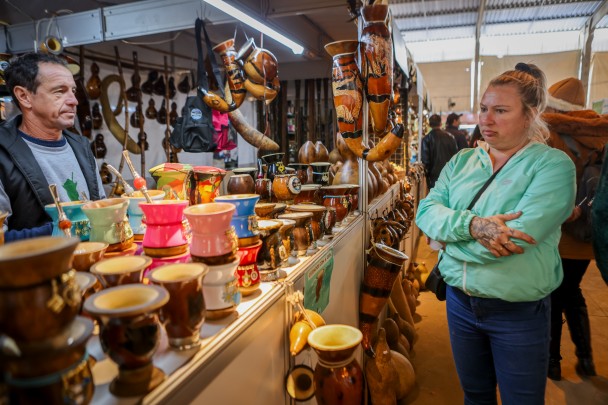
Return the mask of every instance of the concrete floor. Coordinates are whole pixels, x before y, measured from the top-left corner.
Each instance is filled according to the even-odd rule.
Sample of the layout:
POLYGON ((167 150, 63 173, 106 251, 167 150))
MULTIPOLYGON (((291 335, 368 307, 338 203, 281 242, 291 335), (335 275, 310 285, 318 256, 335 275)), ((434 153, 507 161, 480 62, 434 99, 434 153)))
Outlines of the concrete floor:
MULTIPOLYGON (((589 310, 592 333, 592 344, 594 352, 594 359, 598 376, 582 380, 574 371, 576 360, 574 349, 565 323, 562 338, 562 381, 556 382, 548 379, 545 400, 547 405, 593 405, 608 404, 608 286, 604 283, 594 262, 592 262, 584 277, 582 284, 583 291, 589 310)), ((407 403, 419 405, 450 405, 463 403, 463 394, 459 384, 451 352, 446 317, 445 302, 439 302, 431 292, 421 292, 416 317, 416 327, 419 337, 414 347, 415 354, 413 361, 417 379, 417 388, 407 399, 407 403)), ((415 261, 424 262, 430 271, 437 260, 437 254, 427 246, 425 241, 422 237, 419 242, 415 261)))

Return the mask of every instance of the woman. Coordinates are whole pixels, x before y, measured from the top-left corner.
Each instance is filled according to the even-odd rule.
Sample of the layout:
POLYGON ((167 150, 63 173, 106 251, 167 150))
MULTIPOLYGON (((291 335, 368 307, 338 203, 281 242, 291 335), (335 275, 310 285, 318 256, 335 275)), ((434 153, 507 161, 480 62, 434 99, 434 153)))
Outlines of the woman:
POLYGON ((444 244, 440 268, 447 284, 447 316, 453 354, 466 404, 497 404, 496 387, 498 382, 502 404, 543 404, 547 373, 550 318, 550 294, 562 281, 562 269, 557 247, 560 236, 560 226, 571 213, 575 195, 575 167, 567 155, 546 145, 547 129, 540 117, 546 103, 545 75, 535 66, 519 63, 514 70, 507 71, 491 81, 480 103, 479 125, 485 142, 477 148, 461 150, 445 167, 434 188, 420 204, 416 220, 417 225, 428 236, 444 244), (470 211, 466 209, 473 197, 492 174, 501 169, 470 211))
POLYGON ((479 142, 484 140, 483 139, 480 129, 479 130, 479 125, 476 125, 474 129, 473 133, 469 142, 469 148, 473 148, 477 147, 479 142))
POLYGON ((576 373, 583 377, 596 375, 592 353, 590 323, 585 299, 580 288, 581 281, 594 255, 592 244, 592 233, 589 218, 591 208, 586 204, 594 197, 590 194, 594 190, 600 176, 602 151, 608 140, 608 115, 601 115, 592 110, 585 110, 585 91, 582 81, 572 77, 560 81, 551 86, 548 91, 549 95, 547 110, 543 113, 543 119, 547 124, 551 134, 548 144, 565 152, 573 161, 576 166, 578 191, 577 205, 568 221, 563 226, 559 248, 564 274, 564 278, 560 286, 551 294, 551 338, 548 377, 554 380, 561 380, 560 347, 562 332, 562 311, 565 315, 572 341, 575 345, 577 358, 576 373))

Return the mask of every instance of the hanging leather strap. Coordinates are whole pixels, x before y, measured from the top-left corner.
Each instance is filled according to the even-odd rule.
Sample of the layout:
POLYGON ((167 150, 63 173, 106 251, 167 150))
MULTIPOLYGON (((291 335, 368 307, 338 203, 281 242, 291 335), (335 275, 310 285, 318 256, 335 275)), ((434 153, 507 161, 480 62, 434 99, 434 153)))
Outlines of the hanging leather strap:
POLYGON ((498 174, 506 165, 513 155, 511 155, 504 164, 493 173, 484 184, 477 193, 469 205, 467 209, 467 210, 471 210, 474 206, 475 204, 494 179, 498 174))
POLYGON ((205 26, 204 21, 197 17, 195 24, 195 38, 198 54, 197 72, 199 85, 201 87, 208 91, 209 89, 209 84, 204 66, 204 56, 201 41, 201 27, 204 34, 207 52, 215 79, 218 85, 217 93, 223 98, 225 97, 224 90, 224 86, 220 69, 215 58, 212 48, 205 26))
MULTIPOLYGON (((467 210, 471 210, 474 206, 475 204, 494 179, 498 174, 506 165, 513 155, 511 155, 504 164, 493 173, 486 181, 478 191, 471 202, 467 208, 467 210)), ((439 259, 436 265, 437 267, 443 258, 443 254, 439 259)))

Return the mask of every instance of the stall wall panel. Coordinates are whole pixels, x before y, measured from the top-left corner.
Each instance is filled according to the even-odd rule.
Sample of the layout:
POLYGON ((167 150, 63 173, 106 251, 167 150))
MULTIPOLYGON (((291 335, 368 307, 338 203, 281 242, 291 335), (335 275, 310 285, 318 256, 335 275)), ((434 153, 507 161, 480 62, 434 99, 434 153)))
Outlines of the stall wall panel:
POLYGON ((481 70, 481 76, 480 99, 486 89, 489 82, 495 77, 508 70, 514 69, 515 65, 520 62, 535 64, 544 72, 547 78, 547 87, 567 77, 578 77, 580 55, 580 51, 565 52, 536 55, 506 56, 499 58, 492 56, 483 56, 481 60, 483 64, 481 70))
POLYGON ((423 74, 425 84, 430 95, 433 108, 433 112, 443 112, 451 110, 456 111, 469 111, 470 107, 471 93, 471 75, 470 70, 471 64, 471 60, 461 60, 459 61, 428 63, 420 63, 418 65, 423 74), (448 101, 450 97, 455 104, 454 108, 448 108, 448 101))
POLYGON ((282 298, 274 304, 230 345, 198 373, 190 377, 187 384, 176 391, 176 395, 171 397, 169 403, 178 404, 234 404, 263 405, 283 403, 284 391, 282 382, 285 374, 286 350, 284 315, 285 311, 285 300, 282 298))
MULTIPOLYGON (((285 299, 283 297, 275 303, 224 351, 208 364, 197 374, 189 379, 188 383, 178 391, 177 397, 171 397, 175 403, 241 404, 256 405, 279 404, 287 400, 283 384, 288 358, 285 318, 285 299)), ((327 323, 337 323, 358 326, 358 311, 359 289, 364 267, 364 257, 362 250, 364 231, 364 221, 359 218, 340 238, 334 249, 334 268, 332 274, 329 306, 322 314, 327 323)), ((317 357, 311 352, 305 350, 296 360, 295 364, 307 363, 313 367, 317 357)), ((305 278, 299 277, 294 284, 294 290, 302 290, 305 278)), ((358 361, 362 362, 362 353, 360 349, 357 354, 358 361)), ((315 404, 314 399, 305 403, 315 404)))
POLYGON ((608 97, 608 52, 598 52, 593 55, 592 66, 592 71, 590 76, 591 82, 591 87, 589 93, 589 109, 594 101, 598 101, 608 97))

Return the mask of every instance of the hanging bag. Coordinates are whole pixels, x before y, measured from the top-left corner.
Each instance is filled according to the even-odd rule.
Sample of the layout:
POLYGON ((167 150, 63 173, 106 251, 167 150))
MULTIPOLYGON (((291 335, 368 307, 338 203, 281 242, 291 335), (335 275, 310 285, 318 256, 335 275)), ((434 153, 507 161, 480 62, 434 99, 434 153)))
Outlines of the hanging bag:
MULTIPOLYGON (((438 300, 442 301, 446 301, 446 293, 447 285, 440 271, 439 267, 440 263, 443 258, 443 254, 430 273, 425 282, 425 288, 435 294, 438 300)), ((494 172, 477 193, 467 208, 467 210, 471 210, 477 201, 490 184, 502 169, 508 162, 512 156, 495 172, 494 172)))
POLYGON ((575 221, 564 223, 561 230, 579 241, 587 243, 591 243, 593 239, 593 228, 591 212, 592 210, 592 202, 599 184, 599 180, 601 175, 602 163, 593 162, 585 166, 580 183, 577 188, 576 206, 581 208, 581 214, 575 221))
POLYGON ((203 21, 197 18, 195 25, 195 32, 198 55, 198 64, 197 69, 198 81, 197 92, 196 96, 191 96, 186 99, 186 103, 182 109, 181 116, 177 118, 176 123, 170 137, 170 143, 174 147, 190 153, 214 152, 217 148, 214 138, 216 135, 212 119, 212 109, 204 103, 201 88, 208 89, 209 85, 203 63, 204 59, 201 42, 201 28, 204 30, 207 47, 207 52, 212 64, 216 79, 220 88, 223 87, 211 48, 203 21))

